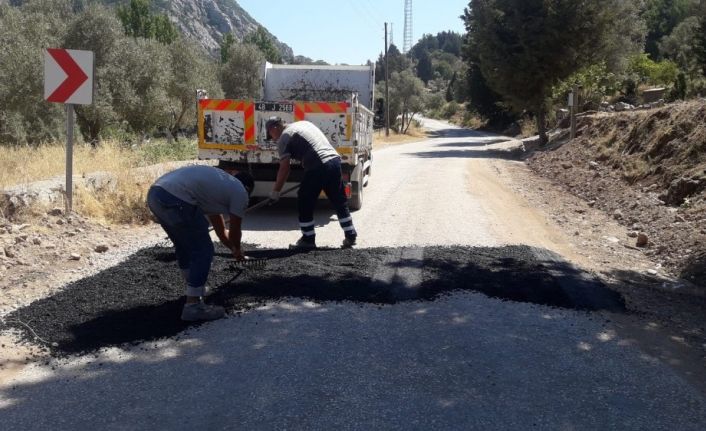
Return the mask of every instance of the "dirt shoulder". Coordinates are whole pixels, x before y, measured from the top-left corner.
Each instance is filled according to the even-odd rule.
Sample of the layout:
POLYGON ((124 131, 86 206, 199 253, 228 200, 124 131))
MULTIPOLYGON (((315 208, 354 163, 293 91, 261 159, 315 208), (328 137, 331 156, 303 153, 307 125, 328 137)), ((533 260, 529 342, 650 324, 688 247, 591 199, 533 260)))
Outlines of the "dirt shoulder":
POLYGON ((629 237, 619 238, 625 247, 633 247, 656 263, 655 271, 680 277, 698 286, 702 293, 706 293, 706 101, 677 104, 654 110, 616 114, 595 114, 581 119, 578 138, 572 141, 558 139, 545 150, 536 152, 527 162, 532 171, 594 208, 598 209, 627 230, 629 237))

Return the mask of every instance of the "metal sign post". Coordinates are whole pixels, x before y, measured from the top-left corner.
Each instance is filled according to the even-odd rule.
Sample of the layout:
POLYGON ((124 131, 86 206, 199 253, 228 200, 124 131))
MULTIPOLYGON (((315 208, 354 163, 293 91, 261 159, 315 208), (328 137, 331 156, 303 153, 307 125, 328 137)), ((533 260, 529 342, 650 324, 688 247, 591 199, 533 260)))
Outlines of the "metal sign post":
POLYGON ((85 51, 50 48, 45 51, 44 74, 44 98, 49 102, 65 104, 67 115, 66 170, 66 194, 65 209, 67 215, 72 211, 73 191, 72 179, 74 120, 74 104, 89 105, 93 103, 94 83, 94 54, 90 51, 85 51))
POLYGON ((66 195, 65 210, 67 215, 71 213, 72 209, 73 195, 73 186, 72 181, 73 173, 72 165, 73 167, 73 155, 74 111, 74 106, 71 104, 66 104, 67 120, 67 131, 66 154, 66 195))

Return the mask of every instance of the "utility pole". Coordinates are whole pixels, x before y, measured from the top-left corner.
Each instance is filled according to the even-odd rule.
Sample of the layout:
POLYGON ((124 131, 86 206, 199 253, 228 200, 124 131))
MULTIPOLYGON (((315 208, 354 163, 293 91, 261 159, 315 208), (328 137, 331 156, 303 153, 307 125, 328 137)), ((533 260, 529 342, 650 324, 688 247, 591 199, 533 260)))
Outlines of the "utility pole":
POLYGON ((388 42, 387 25, 387 21, 385 24, 385 53, 384 57, 385 79, 385 129, 386 137, 389 137, 390 122, 389 105, 389 80, 388 57, 388 42))

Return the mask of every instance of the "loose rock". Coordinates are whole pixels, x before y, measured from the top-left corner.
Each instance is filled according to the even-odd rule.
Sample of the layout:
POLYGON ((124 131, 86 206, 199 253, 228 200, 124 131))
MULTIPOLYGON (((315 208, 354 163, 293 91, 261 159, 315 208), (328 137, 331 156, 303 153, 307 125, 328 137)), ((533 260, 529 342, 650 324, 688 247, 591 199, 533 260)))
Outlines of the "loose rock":
POLYGON ((63 210, 60 208, 57 207, 50 210, 49 210, 47 214, 53 216, 60 216, 63 214, 63 210))
POLYGON ((69 260, 77 261, 81 259, 81 255, 77 253, 73 253, 69 255, 69 260))
POLYGON ((636 246, 639 247, 643 247, 647 246, 648 242, 648 237, 647 235, 643 233, 639 233, 637 236, 636 246))
POLYGON ((616 209, 613 214, 614 219, 618 220, 622 220, 624 217, 624 216, 621 210, 616 209))
POLYGON ((100 244, 95 247, 94 251, 98 253, 104 253, 108 251, 109 249, 109 247, 108 246, 104 244, 100 244))
POLYGON ((17 255, 16 254, 15 250, 11 247, 5 247, 4 251, 5 255, 9 258, 16 258, 17 255))

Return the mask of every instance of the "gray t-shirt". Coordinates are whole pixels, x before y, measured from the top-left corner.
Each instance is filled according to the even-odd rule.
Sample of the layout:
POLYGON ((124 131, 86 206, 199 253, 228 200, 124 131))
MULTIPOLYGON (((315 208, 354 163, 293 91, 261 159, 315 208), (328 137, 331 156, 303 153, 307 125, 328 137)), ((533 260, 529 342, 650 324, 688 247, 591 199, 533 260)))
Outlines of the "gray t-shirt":
POLYGON ((241 182, 228 173, 218 168, 210 166, 195 165, 180 168, 166 174, 159 178, 154 185, 161 187, 176 197, 190 204, 198 206, 206 215, 225 214, 232 214, 243 218, 249 199, 247 191, 241 182))
POLYGON ((338 152, 334 149, 320 129, 308 121, 297 121, 285 127, 277 143, 279 155, 280 159, 289 158, 301 161, 304 170, 312 170, 333 159, 340 158, 338 152))

